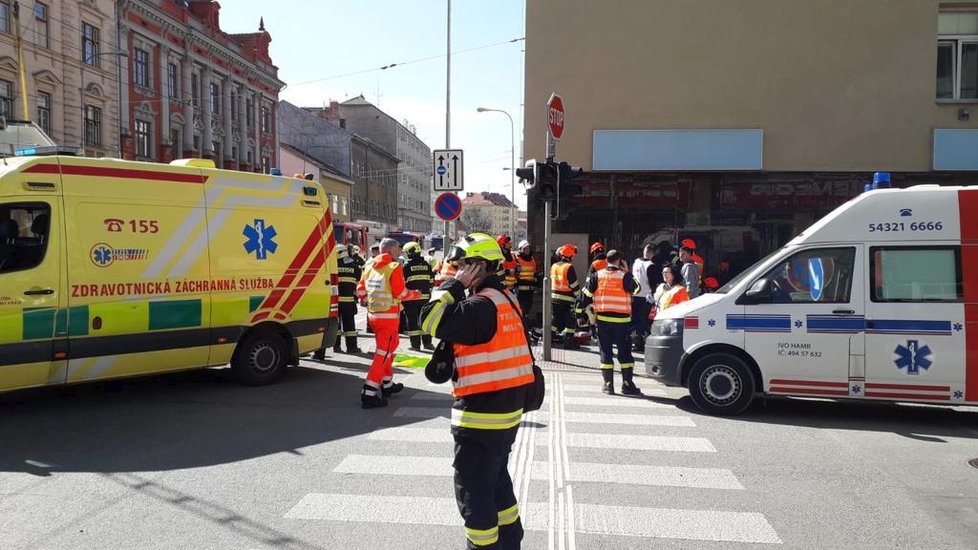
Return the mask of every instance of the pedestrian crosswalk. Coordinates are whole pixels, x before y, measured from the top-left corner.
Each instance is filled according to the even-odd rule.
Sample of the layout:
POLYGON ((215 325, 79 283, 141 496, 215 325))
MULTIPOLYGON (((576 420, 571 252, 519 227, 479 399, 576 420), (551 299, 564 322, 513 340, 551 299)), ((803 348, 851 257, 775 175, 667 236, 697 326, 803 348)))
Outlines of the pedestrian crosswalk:
MULTIPOLYGON (((717 543, 775 545, 783 543, 762 512, 709 505, 688 506, 701 501, 690 499, 677 502, 655 500, 656 491, 672 495, 692 494, 708 500, 710 494, 742 493, 748 489, 723 462, 723 453, 701 432, 696 419, 665 400, 601 395, 595 373, 548 372, 548 396, 543 409, 526 415, 511 454, 510 468, 528 537, 536 543, 531 547, 568 549, 587 548, 588 537, 602 537, 601 541, 619 541, 615 547, 649 547, 656 540, 686 541, 681 546, 695 548, 695 541, 702 541, 703 547, 715 548, 717 543), (616 463, 601 459, 610 453, 619 458, 616 463), (635 538, 646 539, 650 544, 637 544, 635 538)), ((324 491, 299 495, 284 517, 293 521, 362 522, 369 518, 371 533, 388 530, 393 538, 402 526, 458 526, 462 523, 451 491, 452 439, 449 430, 451 397, 446 386, 431 387, 419 372, 404 380, 410 389, 392 400, 397 405, 365 439, 381 443, 402 442, 387 454, 369 446, 343 457, 331 470, 346 483, 335 492, 324 491), (396 492, 350 491, 381 471, 391 479, 405 480, 396 492), (415 452, 396 453, 407 448, 415 452)), ((647 395, 666 396, 667 388, 643 389, 647 395)))

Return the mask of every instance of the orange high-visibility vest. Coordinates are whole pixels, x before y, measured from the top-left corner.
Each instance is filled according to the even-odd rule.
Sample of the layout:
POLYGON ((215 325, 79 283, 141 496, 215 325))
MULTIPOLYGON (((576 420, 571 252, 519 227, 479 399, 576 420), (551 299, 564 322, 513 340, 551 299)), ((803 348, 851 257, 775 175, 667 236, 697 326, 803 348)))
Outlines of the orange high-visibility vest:
POLYGON ((505 270, 504 277, 504 286, 508 289, 514 288, 517 280, 515 270, 516 272, 517 263, 515 260, 511 261, 507 261, 503 260, 500 264, 501 268, 505 270))
POLYGON ((624 289, 623 280, 626 273, 622 270, 613 270, 605 268, 597 272, 597 288, 593 298, 596 313, 615 313, 630 316, 631 312, 631 297, 624 289))
POLYGON ((556 293, 561 293, 572 294, 573 292, 568 281, 568 271, 572 268, 572 264, 568 262, 560 262, 553 265, 551 269, 552 291, 556 293))
POLYGON ((534 257, 529 260, 523 260, 521 256, 517 255, 515 259, 518 269, 519 290, 532 290, 534 284, 536 280, 536 261, 534 257))
POLYGON ((533 382, 534 378, 531 358, 521 319, 521 313, 518 308, 514 308, 509 299, 499 290, 488 288, 476 293, 491 300, 497 308, 497 329, 493 338, 487 343, 475 345, 453 344, 457 379, 454 383, 453 394, 457 397, 489 392, 522 386, 533 382))
POLYGON ((591 270, 595 272, 602 270, 608 266, 608 262, 607 259, 597 259, 592 262, 591 266, 591 270))

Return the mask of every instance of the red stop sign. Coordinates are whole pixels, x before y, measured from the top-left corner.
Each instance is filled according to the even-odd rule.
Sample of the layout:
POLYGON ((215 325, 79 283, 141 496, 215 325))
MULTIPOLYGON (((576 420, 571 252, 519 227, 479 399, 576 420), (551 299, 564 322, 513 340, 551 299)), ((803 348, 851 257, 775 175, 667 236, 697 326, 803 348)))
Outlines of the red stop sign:
POLYGON ((565 114, 561 96, 553 93, 547 103, 548 109, 548 123, 551 134, 553 138, 559 140, 562 136, 564 128, 564 122, 565 114))

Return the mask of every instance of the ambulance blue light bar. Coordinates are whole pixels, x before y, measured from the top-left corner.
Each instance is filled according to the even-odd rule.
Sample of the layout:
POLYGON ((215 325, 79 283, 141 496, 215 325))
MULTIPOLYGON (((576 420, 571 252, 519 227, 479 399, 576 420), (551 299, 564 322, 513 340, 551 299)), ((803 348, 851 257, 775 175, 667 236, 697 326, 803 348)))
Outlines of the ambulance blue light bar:
POLYGON ((81 151, 80 147, 60 145, 45 145, 15 150, 15 156, 35 156, 58 155, 63 155, 78 156, 81 151))

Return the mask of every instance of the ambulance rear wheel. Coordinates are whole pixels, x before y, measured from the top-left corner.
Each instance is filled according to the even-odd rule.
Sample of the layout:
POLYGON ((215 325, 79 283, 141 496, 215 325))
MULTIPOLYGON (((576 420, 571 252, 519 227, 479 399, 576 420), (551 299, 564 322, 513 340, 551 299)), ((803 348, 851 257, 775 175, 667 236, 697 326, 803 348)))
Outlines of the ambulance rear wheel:
POLYGON ((288 347, 284 338, 275 332, 267 331, 261 331, 249 335, 239 345, 232 360, 232 368, 239 381, 247 385, 255 386, 268 384, 277 380, 285 371, 288 361, 288 347))
POLYGON ((713 353, 698 359, 691 369, 688 384, 689 393, 694 403, 705 412, 715 415, 728 416, 740 414, 749 406, 753 398, 755 383, 751 371, 742 359, 728 353, 713 353))

